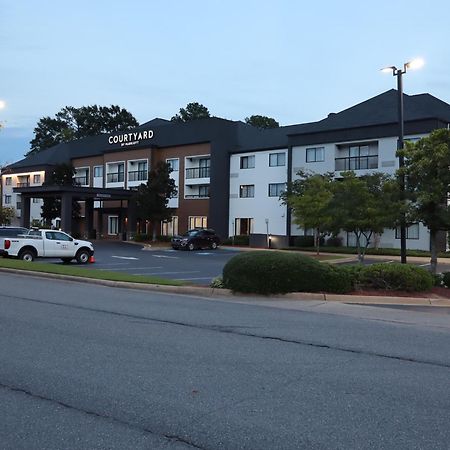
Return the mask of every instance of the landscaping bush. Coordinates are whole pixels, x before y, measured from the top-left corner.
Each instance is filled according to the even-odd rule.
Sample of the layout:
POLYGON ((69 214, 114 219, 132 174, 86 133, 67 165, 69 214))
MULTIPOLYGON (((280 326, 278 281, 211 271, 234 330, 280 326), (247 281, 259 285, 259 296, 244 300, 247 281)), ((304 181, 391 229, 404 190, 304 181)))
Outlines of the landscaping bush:
POLYGON ((314 237, 312 236, 296 236, 294 237, 293 238, 293 246, 298 247, 314 247, 314 237))
POLYGON ((235 238, 230 237, 223 240, 221 242, 222 245, 231 245, 244 246, 248 246, 249 244, 249 235, 237 235, 233 237, 235 238))
POLYGON ((406 291, 425 291, 431 289, 434 284, 434 280, 432 274, 423 268, 407 264, 393 263, 389 264, 379 263, 363 267, 360 273, 360 281, 363 286, 376 289, 406 291))
POLYGON ((134 241, 139 242, 147 241, 148 239, 148 235, 146 234, 136 234, 134 237, 134 241))
POLYGON ((238 292, 269 294, 295 292, 329 292, 344 293, 352 290, 352 280, 348 272, 327 264, 323 264, 309 257, 300 254, 263 251, 241 253, 229 260, 223 270, 223 282, 225 287, 238 292))
POLYGON ((450 272, 443 272, 442 275, 442 284, 446 287, 450 287, 450 272))

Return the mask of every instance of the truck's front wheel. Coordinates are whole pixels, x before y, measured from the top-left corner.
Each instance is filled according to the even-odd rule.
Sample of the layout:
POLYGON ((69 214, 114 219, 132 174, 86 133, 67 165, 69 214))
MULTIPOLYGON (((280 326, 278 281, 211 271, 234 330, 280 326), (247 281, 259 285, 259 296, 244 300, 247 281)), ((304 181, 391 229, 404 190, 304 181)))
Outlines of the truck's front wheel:
POLYGON ((90 256, 90 252, 86 249, 81 249, 77 252, 76 257, 76 259, 79 264, 87 264, 89 261, 90 256))
POLYGON ((36 255, 34 251, 29 249, 25 249, 20 252, 19 255, 18 254, 20 260, 31 262, 36 258, 36 255))

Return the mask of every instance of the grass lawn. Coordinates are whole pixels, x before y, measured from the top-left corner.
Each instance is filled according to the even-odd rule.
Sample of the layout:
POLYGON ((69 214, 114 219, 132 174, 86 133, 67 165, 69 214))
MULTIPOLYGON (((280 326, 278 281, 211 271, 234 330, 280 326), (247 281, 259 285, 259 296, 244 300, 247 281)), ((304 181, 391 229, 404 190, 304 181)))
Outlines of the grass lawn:
POLYGON ((36 272, 40 272, 81 277, 87 278, 114 281, 118 281, 138 283, 166 285, 180 286, 185 285, 182 281, 172 280, 152 276, 136 275, 99 270, 92 269, 88 267, 79 267, 70 265, 29 262, 6 258, 0 258, 0 268, 7 268, 25 270, 36 272))

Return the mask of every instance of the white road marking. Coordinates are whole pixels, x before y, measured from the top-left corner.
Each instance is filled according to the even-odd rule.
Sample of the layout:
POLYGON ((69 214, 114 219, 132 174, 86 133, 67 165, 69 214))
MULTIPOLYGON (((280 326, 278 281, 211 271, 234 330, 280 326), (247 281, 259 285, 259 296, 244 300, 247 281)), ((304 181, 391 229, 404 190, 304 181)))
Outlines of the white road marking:
MULTIPOLYGON (((149 275, 156 276, 163 275, 176 274, 180 274, 197 273, 201 271, 176 271, 174 272, 159 272, 155 273, 139 274, 140 275, 149 275)), ((133 269, 136 270, 136 269, 137 268, 133 269)))
POLYGON ((422 264, 418 266, 420 267, 424 267, 429 266, 432 264, 430 263, 425 263, 427 264, 422 264))
POLYGON ((199 252, 194 254, 199 255, 203 255, 207 256, 208 255, 212 255, 212 253, 199 252))
POLYGON ((160 266, 153 266, 149 267, 129 267, 125 268, 107 269, 101 269, 101 268, 98 270, 105 270, 120 271, 139 270, 157 269, 161 269, 164 267, 160 266))
POLYGON ((213 278, 209 277, 198 277, 196 278, 174 278, 174 280, 182 281, 193 280, 211 280, 211 282, 213 278))
POLYGON ((139 258, 134 257, 118 256, 112 256, 112 258, 122 259, 129 260, 138 260, 139 258))
POLYGON ((179 259, 179 257, 172 256, 158 255, 152 255, 153 257, 162 258, 175 259, 179 259))
POLYGON ((125 262, 119 263, 121 262, 115 263, 103 263, 97 260, 97 267, 98 265, 105 266, 113 266, 124 265, 128 265, 130 264, 129 262, 125 262))

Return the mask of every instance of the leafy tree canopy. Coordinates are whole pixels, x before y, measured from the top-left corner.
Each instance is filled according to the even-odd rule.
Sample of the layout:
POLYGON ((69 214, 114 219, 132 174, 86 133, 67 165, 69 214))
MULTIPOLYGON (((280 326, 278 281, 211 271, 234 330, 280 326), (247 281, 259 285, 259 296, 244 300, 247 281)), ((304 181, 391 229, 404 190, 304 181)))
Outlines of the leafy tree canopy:
POLYGON ((278 122, 274 119, 266 116, 258 115, 253 115, 245 118, 245 123, 246 123, 255 127, 265 129, 277 128, 280 126, 278 122))
POLYGON ((62 142, 67 142, 73 140, 105 133, 124 131, 138 126, 139 124, 132 114, 116 105, 112 105, 108 107, 93 105, 77 108, 69 106, 62 109, 53 117, 44 117, 39 120, 34 130, 34 137, 30 143, 31 149, 25 156, 33 154, 62 142))
POLYGON ((156 239, 157 228, 160 221, 170 219, 172 214, 172 209, 167 206, 170 198, 177 194, 177 189, 175 184, 175 180, 170 177, 171 167, 166 163, 161 161, 157 163, 154 169, 150 171, 147 184, 141 184, 136 191, 135 199, 139 217, 142 219, 152 222, 153 228, 153 238, 156 239))
POLYGON ((0 205, 0 225, 9 225, 11 224, 11 220, 16 216, 14 208, 10 207, 1 207, 0 205))
POLYGON ((199 119, 207 118, 211 117, 210 113, 207 107, 197 102, 191 102, 186 105, 186 108, 180 108, 179 113, 172 117, 170 121, 181 122, 187 122, 199 119))
POLYGON ((405 175, 407 192, 410 200, 410 214, 412 219, 424 223, 430 230, 431 258, 431 269, 435 273, 437 261, 437 239, 438 231, 442 230, 446 231, 450 230, 450 208, 449 204, 450 174, 450 130, 444 129, 434 130, 429 136, 414 143, 406 142, 406 147, 400 152, 405 158, 404 168, 399 170, 399 173, 405 175))

